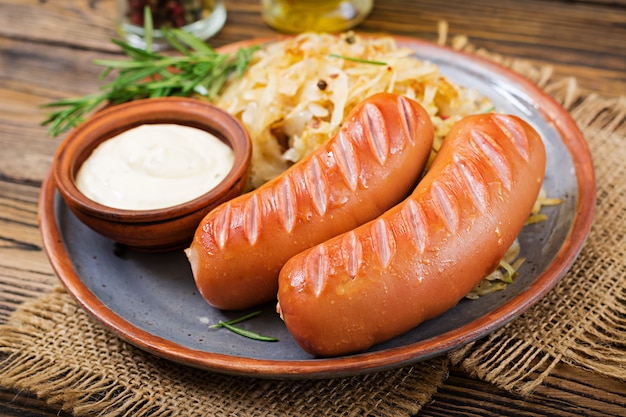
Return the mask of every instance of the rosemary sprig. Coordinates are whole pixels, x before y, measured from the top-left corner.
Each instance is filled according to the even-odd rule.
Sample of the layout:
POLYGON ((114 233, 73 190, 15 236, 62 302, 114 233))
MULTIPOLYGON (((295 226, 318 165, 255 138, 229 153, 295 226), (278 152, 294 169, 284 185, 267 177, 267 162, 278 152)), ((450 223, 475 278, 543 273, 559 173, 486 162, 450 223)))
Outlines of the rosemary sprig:
POLYGON ((236 326, 234 325, 236 324, 249 319, 257 316, 261 314, 261 311, 256 311, 238 318, 227 321, 220 321, 216 324, 209 326, 210 329, 221 328, 226 328, 234 333, 254 340, 270 342, 275 342, 279 339, 269 336, 265 336, 253 331, 236 326))
POLYGON ((359 58, 347 56, 336 54, 329 54, 330 57, 335 58, 343 59, 349 61, 374 65, 378 65, 382 66, 385 65, 389 65, 385 62, 381 61, 370 60, 359 58))
POLYGON ((57 108, 40 124, 49 125, 48 134, 55 137, 82 123, 87 115, 104 103, 117 104, 143 98, 153 98, 171 96, 186 96, 199 95, 214 101, 230 74, 240 77, 248 66, 254 52, 259 46, 240 48, 235 54, 225 54, 219 53, 194 35, 183 30, 162 28, 161 32, 167 41, 182 56, 168 56, 151 51, 153 31, 150 13, 146 13, 144 30, 147 49, 136 48, 123 41, 112 39, 111 42, 120 47, 129 59, 124 60, 106 59, 95 60, 94 64, 106 67, 98 78, 102 80, 114 70, 118 71, 117 77, 112 81, 102 86, 98 92, 80 97, 63 99, 42 105, 43 108, 57 108))

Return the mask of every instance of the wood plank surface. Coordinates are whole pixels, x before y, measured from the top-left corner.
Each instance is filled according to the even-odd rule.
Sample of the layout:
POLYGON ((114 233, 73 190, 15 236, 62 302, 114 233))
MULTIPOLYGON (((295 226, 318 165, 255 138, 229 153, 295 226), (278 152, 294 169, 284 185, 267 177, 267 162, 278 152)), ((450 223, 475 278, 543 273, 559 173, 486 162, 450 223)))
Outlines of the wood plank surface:
MULTIPOLYGON (((41 183, 48 171, 60 138, 46 137, 46 127, 39 126, 45 115, 40 105, 53 100, 92 92, 102 84, 96 80, 101 68, 91 62, 96 58, 118 56, 119 52, 108 40, 116 35, 114 28, 114 0, 0 0, 0 323, 4 322, 20 303, 52 288, 58 283, 43 250, 37 223, 37 200, 41 183)), ((371 15, 357 30, 372 33, 384 32, 436 41, 439 21, 447 21, 449 36, 467 35, 471 43, 497 53, 552 65, 557 76, 574 77, 585 90, 610 97, 626 94, 626 1, 559 1, 555 0, 497 1, 377 0, 371 15)), ((524 398, 504 391, 466 375, 461 369, 453 368, 446 382, 419 416, 493 416, 512 415, 615 416, 626 415, 626 388, 624 383, 600 377, 569 365, 559 365, 554 374, 532 397, 524 398)), ((228 19, 224 29, 208 43, 217 47, 239 40, 277 35, 260 19, 260 0, 226 0, 228 19)), ((50 405, 27 394, 0 389, 0 416, 66 416, 56 405, 50 405)))

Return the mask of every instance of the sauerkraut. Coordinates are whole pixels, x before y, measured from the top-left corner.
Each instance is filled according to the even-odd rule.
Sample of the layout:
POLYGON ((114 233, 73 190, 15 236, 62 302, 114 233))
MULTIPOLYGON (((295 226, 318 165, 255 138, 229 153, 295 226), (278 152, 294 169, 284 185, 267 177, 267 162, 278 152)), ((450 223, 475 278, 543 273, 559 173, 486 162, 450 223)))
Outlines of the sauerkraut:
POLYGON ((223 90, 216 104, 242 121, 254 142, 249 188, 254 188, 273 178, 335 135, 345 117, 357 103, 378 92, 390 92, 407 96, 420 102, 430 115, 435 129, 435 138, 433 149, 437 150, 452 124, 464 116, 488 111, 493 108, 492 103, 476 91, 454 83, 444 77, 435 64, 417 58, 413 49, 399 47, 394 38, 386 36, 369 37, 348 33, 337 35, 308 33, 271 43, 256 51, 252 61, 243 77, 230 80, 223 90))

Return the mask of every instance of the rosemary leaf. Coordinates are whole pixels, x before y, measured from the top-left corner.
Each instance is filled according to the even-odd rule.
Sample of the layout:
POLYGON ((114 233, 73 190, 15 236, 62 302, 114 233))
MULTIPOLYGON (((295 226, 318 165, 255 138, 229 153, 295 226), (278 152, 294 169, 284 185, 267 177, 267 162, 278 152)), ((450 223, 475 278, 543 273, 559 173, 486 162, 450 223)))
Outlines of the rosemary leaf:
POLYGON ((215 324, 208 327, 212 329, 219 328, 225 328, 234 333, 248 338, 260 341, 273 342, 279 341, 276 337, 265 336, 253 331, 236 326, 234 325, 236 324, 249 319, 260 315, 262 311, 256 311, 240 317, 225 322, 220 320, 217 324, 215 324))
POLYGON ((146 49, 136 48, 123 41, 115 39, 111 41, 119 47, 128 59, 123 60, 109 59, 96 59, 94 64, 105 67, 98 78, 102 80, 113 72, 117 71, 115 78, 101 87, 99 92, 79 97, 62 99, 41 106, 45 108, 57 108, 40 124, 49 125, 48 135, 57 136, 82 123, 88 114, 107 103, 118 104, 137 99, 176 96, 186 97, 201 95, 212 101, 218 96, 225 83, 232 75, 240 77, 248 66, 258 46, 241 48, 232 54, 219 53, 194 35, 179 29, 162 29, 165 39, 183 56, 167 56, 152 51, 151 42, 154 29, 148 12, 144 29, 146 49))
POLYGON ((253 52, 259 47, 253 47, 251 48, 239 48, 236 53, 236 63, 235 74, 237 77, 241 77, 245 71, 247 67, 247 63, 251 61, 253 52))
POLYGON ((369 60, 360 58, 345 56, 337 54, 330 54, 329 56, 333 58, 338 58, 346 60, 355 62, 382 66, 384 65, 388 65, 386 62, 380 61, 369 60))
POLYGON ((152 14, 150 9, 147 5, 144 9, 144 39, 146 47, 146 51, 152 51, 153 41, 153 27, 152 14))
POLYGON ((160 55, 154 52, 136 47, 126 43, 126 42, 116 39, 111 39, 111 42, 120 48, 125 55, 132 59, 139 60, 148 60, 158 58, 160 55))
POLYGON ((103 70, 98 77, 98 80, 101 81, 103 80, 112 72, 113 68, 109 67, 103 70))
MULTIPOLYGON (((178 31, 174 37, 172 37, 176 39, 196 51, 205 55, 209 56, 213 55, 217 55, 214 49, 204 42, 192 34, 188 32, 182 31, 178 31)), ((170 36, 170 31, 165 28, 164 32, 165 36, 170 36)))
POLYGON ((234 333, 252 339, 260 341, 273 342, 279 341, 278 339, 273 337, 265 336, 255 332, 245 329, 223 322, 223 326, 234 333))
POLYGON ((175 32, 168 31, 165 27, 162 31, 163 36, 171 47, 183 55, 188 56, 191 54, 190 50, 185 46, 183 41, 180 38, 180 36, 176 36, 175 32))

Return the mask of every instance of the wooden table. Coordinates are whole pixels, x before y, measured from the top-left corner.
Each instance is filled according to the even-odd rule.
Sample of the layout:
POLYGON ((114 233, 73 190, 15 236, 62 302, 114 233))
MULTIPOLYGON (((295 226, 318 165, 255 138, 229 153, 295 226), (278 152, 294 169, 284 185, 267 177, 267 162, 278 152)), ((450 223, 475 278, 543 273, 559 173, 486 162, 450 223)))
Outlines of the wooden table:
MULTIPOLYGON (((118 50, 108 40, 114 36, 114 2, 110 0, 0 0, 0 273, 2 285, 0 289, 0 323, 5 322, 13 310, 24 300, 50 289, 58 282, 43 251, 37 223, 37 199, 41 182, 48 170, 59 139, 46 137, 46 128, 39 126, 45 114, 38 106, 56 99, 90 93, 98 88, 97 76, 101 69, 90 62, 95 58, 113 56, 118 50)), ((574 76, 582 88, 610 97, 626 94, 626 2, 594 0, 582 1, 493 1, 379 0, 370 16, 358 29, 369 32, 384 32, 436 41, 438 21, 448 21, 450 34, 467 34, 472 43, 498 53, 551 64, 558 76, 574 76)), ((565 365, 558 367, 552 377, 531 398, 521 398, 469 377, 458 369, 453 369, 449 378, 419 416, 470 415, 626 415, 626 388, 623 384, 565 365)), ((228 20, 223 30, 208 43, 216 47, 238 40, 275 34, 260 18, 260 0, 227 0, 228 20)), ((58 410, 27 394, 0 390, 0 414, 15 416, 44 416, 63 415, 58 410)))

